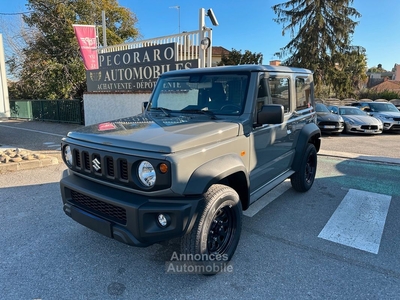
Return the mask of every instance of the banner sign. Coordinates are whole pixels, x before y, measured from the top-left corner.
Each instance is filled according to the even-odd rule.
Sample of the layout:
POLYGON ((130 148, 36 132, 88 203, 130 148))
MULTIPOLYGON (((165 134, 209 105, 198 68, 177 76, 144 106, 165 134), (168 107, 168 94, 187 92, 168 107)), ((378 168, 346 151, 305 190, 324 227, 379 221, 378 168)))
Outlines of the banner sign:
POLYGON ((176 61, 176 44, 174 43, 160 45, 99 54, 99 70, 87 70, 87 88, 88 92, 130 92, 135 90, 148 91, 152 91, 158 78, 162 73, 173 70, 193 68, 198 68, 199 64, 198 60, 176 61))
POLYGON ((86 70, 94 70, 99 68, 98 59, 97 47, 96 40, 96 27, 93 25, 78 25, 74 24, 73 26, 75 34, 77 38, 83 60, 86 70))

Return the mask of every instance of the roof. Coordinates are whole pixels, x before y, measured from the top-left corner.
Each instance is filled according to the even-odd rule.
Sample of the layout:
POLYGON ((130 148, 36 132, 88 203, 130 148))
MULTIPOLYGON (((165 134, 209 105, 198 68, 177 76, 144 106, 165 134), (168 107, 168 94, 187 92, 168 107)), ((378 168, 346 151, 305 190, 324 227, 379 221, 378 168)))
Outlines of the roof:
POLYGON ((229 55, 230 51, 225 48, 221 46, 212 46, 212 54, 216 56, 229 55))
POLYGON ((388 80, 387 80, 371 88, 371 90, 375 91, 380 92, 387 90, 399 92, 400 90, 400 81, 388 80))
POLYGON ((208 68, 200 68, 186 69, 166 72, 159 77, 163 77, 171 75, 176 75, 178 74, 183 75, 191 74, 214 73, 237 72, 277 72, 294 73, 313 74, 310 70, 306 69, 282 66, 262 65, 249 64, 247 65, 235 65, 223 66, 208 68))

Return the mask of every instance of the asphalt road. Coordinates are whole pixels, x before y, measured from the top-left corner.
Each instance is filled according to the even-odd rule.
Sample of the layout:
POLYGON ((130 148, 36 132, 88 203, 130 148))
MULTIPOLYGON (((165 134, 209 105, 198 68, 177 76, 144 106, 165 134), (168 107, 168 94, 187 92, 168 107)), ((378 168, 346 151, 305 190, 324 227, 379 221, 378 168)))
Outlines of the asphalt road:
MULTIPOLYGON (((233 271, 209 277, 185 274, 166 274, 165 264, 179 249, 178 240, 145 248, 131 247, 107 238, 76 223, 63 213, 58 181, 65 166, 61 164, 43 168, 0 174, 0 229, 0 299, 11 299, 193 299, 204 298, 233 299, 249 298, 262 299, 400 299, 400 238, 398 234, 400 206, 400 187, 398 180, 400 165, 375 163, 320 155, 316 181, 312 189, 304 194, 296 193, 286 181, 258 204, 272 202, 244 216, 242 236, 232 263, 233 271), (361 213, 353 216, 351 225, 345 214, 348 205, 362 205, 352 210, 361 213), (360 227, 367 236, 353 230, 360 227)), ((35 122, 0 122, 0 143, 41 151, 55 150, 61 136, 76 126, 35 122)), ((322 151, 347 152, 359 155, 399 158, 400 134, 384 134, 380 136, 323 136, 322 151)))
MULTIPOLYGON (((145 248, 131 247, 107 238, 76 223, 63 214, 58 181, 64 166, 61 164, 40 169, 15 172, 0 175, 1 188, 0 199, 1 209, 0 226, 2 232, 0 239, 0 299, 178 299, 241 299, 245 298, 266 299, 397 299, 400 294, 400 238, 398 234, 400 206, 400 187, 398 183, 399 166, 372 163, 320 156, 318 174, 313 189, 303 194, 294 191, 288 182, 282 184, 284 192, 271 203, 251 217, 244 216, 242 237, 232 263, 233 271, 209 277, 200 275, 178 274, 166 274, 165 264, 179 248, 177 241, 145 248), (362 250, 318 237, 351 189, 388 195, 391 204, 383 221, 384 229, 378 245, 378 254, 362 250)), ((372 218, 369 211, 363 217, 372 218)))

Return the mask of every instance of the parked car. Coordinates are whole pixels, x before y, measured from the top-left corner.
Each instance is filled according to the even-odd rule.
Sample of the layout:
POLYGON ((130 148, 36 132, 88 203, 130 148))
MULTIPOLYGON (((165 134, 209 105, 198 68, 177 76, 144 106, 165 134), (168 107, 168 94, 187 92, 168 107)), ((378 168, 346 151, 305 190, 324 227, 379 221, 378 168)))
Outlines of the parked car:
POLYGON ((316 103, 317 124, 321 131, 321 132, 330 133, 337 133, 335 134, 341 133, 344 129, 344 122, 343 118, 339 115, 332 113, 324 104, 320 103, 316 103))
POLYGON ((400 131, 400 111, 396 107, 396 106, 391 103, 383 102, 355 102, 350 105, 358 107, 368 113, 369 115, 381 120, 383 124, 383 130, 388 131, 400 131))
POLYGON ((63 159, 68 168, 63 174, 60 184, 64 213, 77 222, 106 236, 127 244, 141 247, 181 237, 181 254, 188 258, 198 257, 200 268, 196 271, 211 274, 219 271, 207 263, 214 264, 218 267, 232 258, 240 238, 242 222, 242 212, 283 181, 289 177, 295 191, 306 192, 313 184, 317 169, 317 153, 321 147, 320 130, 315 123, 313 88, 313 73, 309 70, 279 66, 242 65, 210 68, 197 68, 166 72, 160 75, 149 101, 142 114, 100 124, 95 124, 69 132, 62 142, 63 159), (300 83, 303 89, 297 90, 290 88, 300 83))
POLYGON ((336 113, 341 116, 344 120, 345 124, 343 132, 348 133, 357 133, 374 134, 378 134, 382 133, 383 129, 383 124, 381 120, 376 118, 369 115, 365 112, 356 107, 352 106, 331 106, 329 109, 334 113, 336 113))

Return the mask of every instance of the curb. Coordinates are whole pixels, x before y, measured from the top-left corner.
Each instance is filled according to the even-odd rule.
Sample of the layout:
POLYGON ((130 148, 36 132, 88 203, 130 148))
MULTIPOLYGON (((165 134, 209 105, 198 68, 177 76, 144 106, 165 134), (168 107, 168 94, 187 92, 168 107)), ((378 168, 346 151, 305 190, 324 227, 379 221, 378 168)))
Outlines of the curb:
POLYGON ((360 154, 344 152, 332 151, 320 150, 317 155, 332 157, 344 158, 348 159, 352 159, 371 162, 379 163, 388 164, 400 165, 400 158, 381 157, 379 156, 360 154))
POLYGON ((0 162, 0 174, 12 171, 24 170, 37 168, 49 166, 58 164, 61 159, 60 154, 58 153, 43 151, 45 152, 39 151, 32 151, 28 150, 4 145, 0 145, 0 155, 2 150, 7 150, 14 149, 27 152, 30 154, 37 154, 37 153, 46 155, 44 156, 46 157, 27 160, 23 160, 16 162, 9 161, 7 162, 0 162))
POLYGON ((31 169, 53 165, 55 165, 59 163, 58 159, 54 157, 50 157, 48 156, 42 159, 26 161, 14 162, 4 163, 0 164, 0 174, 5 173, 10 171, 14 171, 31 169))

